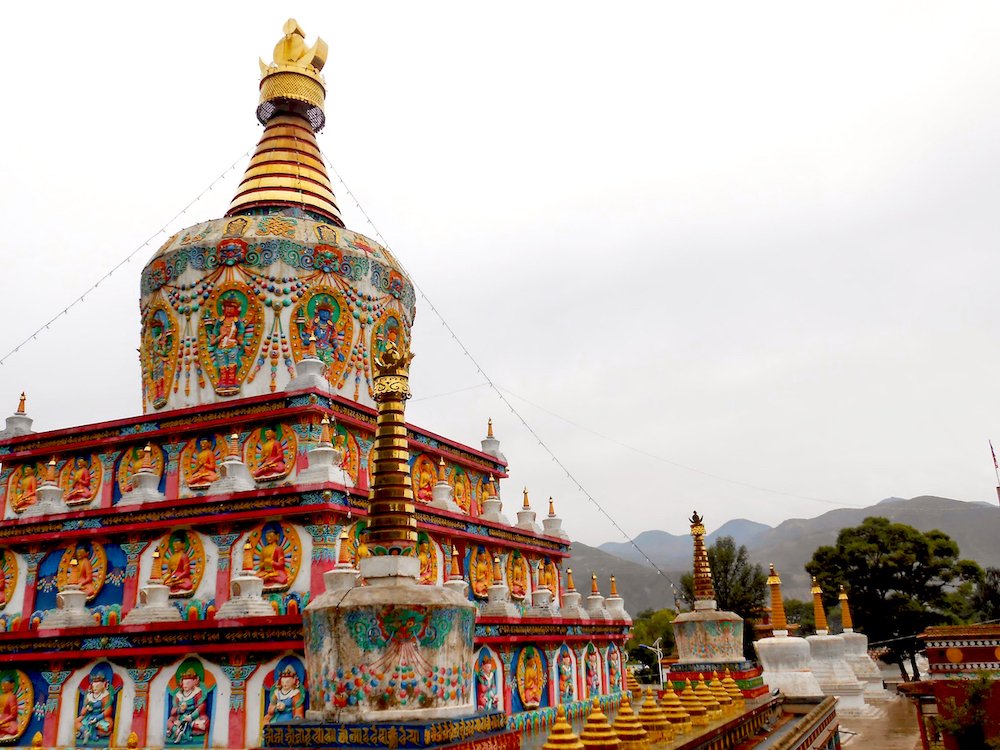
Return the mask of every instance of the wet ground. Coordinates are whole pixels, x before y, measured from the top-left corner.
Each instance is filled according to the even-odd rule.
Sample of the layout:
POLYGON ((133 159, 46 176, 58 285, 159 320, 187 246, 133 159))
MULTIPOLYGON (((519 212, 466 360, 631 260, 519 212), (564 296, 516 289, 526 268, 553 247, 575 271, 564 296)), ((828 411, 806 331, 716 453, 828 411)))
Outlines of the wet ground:
POLYGON ((913 750, 920 747, 919 732, 916 716, 916 710, 911 701, 902 697, 897 697, 891 701, 873 704, 882 714, 876 718, 866 718, 840 717, 840 727, 842 746, 851 750, 913 750))

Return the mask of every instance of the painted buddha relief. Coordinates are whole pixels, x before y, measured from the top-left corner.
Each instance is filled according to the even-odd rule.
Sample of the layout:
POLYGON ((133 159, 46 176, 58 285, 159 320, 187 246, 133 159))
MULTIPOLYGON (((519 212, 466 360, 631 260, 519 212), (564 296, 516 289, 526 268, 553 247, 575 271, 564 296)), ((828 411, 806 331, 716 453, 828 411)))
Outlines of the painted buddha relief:
POLYGON ((277 424, 258 428, 251 433, 245 444, 245 461, 248 465, 252 476, 259 481, 275 481, 286 477, 291 471, 295 462, 297 451, 297 440, 294 432, 289 426, 277 424))
POLYGON ((450 483, 453 489, 453 497, 456 504, 467 514, 470 512, 470 506, 473 500, 472 493, 472 484, 468 474, 462 467, 455 466, 452 471, 450 479, 450 483))
POLYGON ((493 562, 492 557, 488 550, 481 545, 470 549, 470 558, 466 567, 469 572, 470 584, 473 594, 479 598, 487 598, 488 590, 493 583, 493 562))
POLYGON ((552 591, 554 601, 559 589, 559 577, 558 570, 553 562, 548 558, 543 558, 538 562, 537 573, 537 579, 539 588, 547 588, 552 591))
POLYGON ((621 656, 618 647, 612 643, 608 648, 607 653, 608 675, 608 688, 609 692, 616 692, 621 690, 621 656))
MULTIPOLYGON (((354 483, 358 484, 361 462, 361 449, 357 437, 345 427, 338 423, 334 432, 334 448, 342 452, 342 467, 354 483)), ((369 482, 373 475, 369 468, 369 482)), ((371 453, 373 461, 374 450, 371 453)))
POLYGON ((538 649, 533 646, 526 646, 521 651, 517 660, 516 681, 518 691, 523 707, 528 710, 537 708, 542 704, 544 688, 547 682, 543 658, 538 649))
POLYGON ((308 703, 308 695, 305 669, 301 660, 294 656, 286 656, 279 661, 275 668, 264 678, 262 696, 262 725, 285 723, 304 718, 308 703))
POLYGON ((515 550, 507 554, 507 562, 506 567, 507 581, 511 597, 518 600, 523 600, 528 593, 528 564, 525 558, 521 555, 520 551, 515 550))
POLYGON ((66 461, 60 472, 59 483, 63 490, 64 501, 67 506, 74 507, 88 504, 98 497, 103 480, 103 466, 98 456, 94 455, 74 457, 66 461))
MULTIPOLYGON (((133 489, 132 476, 142 469, 145 459, 145 445, 136 445, 125 450, 118 461, 117 478, 118 490, 122 495, 133 489)), ((152 471, 160 477, 162 483, 165 463, 163 450, 158 445, 151 445, 151 450, 149 455, 152 471)))
POLYGON ((434 461, 425 454, 419 454, 414 461, 411 470, 411 479, 414 497, 419 502, 430 503, 433 498, 433 487, 437 480, 437 471, 434 461))
POLYGON ((353 567, 358 567, 359 560, 368 557, 370 553, 364 539, 365 532, 367 525, 365 521, 359 519, 348 531, 348 536, 345 541, 349 545, 348 552, 348 559, 353 567))
POLYGON ((161 582, 169 588, 171 597, 184 597, 192 595, 200 583, 204 572, 205 564, 204 548, 198 534, 184 530, 176 530, 161 540, 158 546, 161 582))
POLYGON ((418 534, 417 549, 417 556, 420 564, 419 571, 419 583, 430 585, 437 583, 438 577, 438 549, 436 544, 425 531, 418 534))
POLYGON ((123 683, 122 678, 114 673, 110 665, 106 662, 95 665, 80 685, 74 722, 74 735, 76 747, 96 748, 110 747, 117 719, 118 699, 123 683))
POLYGON ((166 403, 176 370, 178 361, 177 328, 175 320, 169 309, 162 303, 156 303, 147 313, 142 329, 141 356, 144 389, 147 397, 155 409, 162 408, 166 403))
POLYGON ((23 671, 11 669, 0 669, 0 744, 12 744, 23 735, 31 719, 34 706, 34 691, 31 681, 23 671))
POLYGON ((173 675, 167 685, 165 747, 207 747, 210 742, 215 693, 215 680, 212 674, 205 671, 203 664, 197 658, 189 658, 182 662, 173 675))
POLYGON ((353 318, 341 293, 328 285, 320 285, 292 311, 291 343, 295 362, 309 356, 322 360, 326 366, 325 373, 330 383, 338 387, 347 367, 353 339, 353 318))
POLYGON ((601 694, 601 663, 599 654, 593 643, 589 643, 587 647, 585 655, 585 681, 588 699, 601 694))
POLYGON ((568 703, 574 701, 575 685, 575 671, 573 661, 573 657, 568 646, 564 645, 559 650, 557 657, 558 690, 560 703, 568 703))
POLYGON ((207 434, 191 439, 185 444, 180 457, 180 468, 183 479, 188 488, 195 490, 206 489, 214 482, 220 478, 219 467, 224 459, 227 451, 226 437, 219 435, 207 434))
POLYGON ((12 510, 16 513, 21 513, 29 507, 33 506, 37 501, 37 493, 38 487, 45 475, 45 468, 39 464, 24 464, 17 467, 12 471, 8 480, 6 496, 12 510))
POLYGON ((478 711, 493 711, 499 709, 500 694, 498 686, 498 677, 497 662, 489 649, 481 648, 476 663, 476 685, 477 707, 478 711))
POLYGON ((2 612, 11 601, 14 595, 16 589, 18 578, 18 569, 15 554, 9 549, 0 549, 0 612, 2 612))
POLYGON ((253 569, 264 582, 264 591, 282 591, 288 589, 298 573, 301 561, 302 548, 298 533, 292 525, 284 522, 272 521, 254 529, 248 537, 253 556, 253 569))
POLYGON ((99 543, 82 540, 67 548, 60 560, 57 573, 57 586, 60 591, 68 585, 76 584, 87 596, 87 602, 93 601, 103 586, 107 575, 108 560, 104 547, 99 543))
POLYGON ((262 334, 262 307, 243 285, 231 282, 219 286, 204 305, 199 331, 199 354, 203 369, 207 374, 217 394, 223 396, 237 395, 258 351, 262 334))

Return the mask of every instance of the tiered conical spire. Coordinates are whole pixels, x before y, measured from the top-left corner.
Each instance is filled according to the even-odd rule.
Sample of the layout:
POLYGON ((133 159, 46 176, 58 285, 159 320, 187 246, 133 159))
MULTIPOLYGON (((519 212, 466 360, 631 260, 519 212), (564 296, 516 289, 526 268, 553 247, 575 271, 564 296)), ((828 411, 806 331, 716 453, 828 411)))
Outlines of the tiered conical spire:
POLYGON ((822 591, 818 584, 815 575, 812 578, 812 587, 810 591, 813 598, 813 604, 815 624, 817 633, 822 635, 828 632, 828 624, 824 607, 822 601, 822 591))
POLYGON ((685 733, 691 729, 691 718, 684 708, 677 694, 668 683, 667 687, 660 699, 660 705, 677 734, 685 733))
POLYGON ((770 617, 773 631, 783 631, 787 630, 787 622, 781 590, 781 580, 772 562, 770 566, 767 584, 770 590, 771 610, 770 617))
POLYGON ((696 601, 714 602, 715 595, 711 571, 704 542, 706 532, 702 517, 695 511, 689 520, 691 524, 691 533, 694 543, 694 592, 696 601))
POLYGON ((609 724, 605 715, 601 710, 598 698, 594 698, 591 709, 581 733, 580 740, 586 750, 620 750, 620 742, 615 732, 609 724))
POLYGON ((853 632, 853 622, 848 599, 848 595, 843 585, 841 585, 838 596, 841 610, 842 625, 844 632, 853 632))
POLYGON ((326 62, 327 46, 321 38, 311 47, 306 46, 302 29, 294 19, 289 19, 283 27, 284 35, 275 47, 273 63, 269 66, 261 62, 260 103, 257 110, 257 118, 265 128, 260 141, 226 215, 249 214, 288 207, 298 208, 339 226, 344 226, 315 135, 324 125, 325 84, 321 71, 326 62))
POLYGON ((584 746, 578 737, 574 734, 570 725, 566 719, 564 706, 560 704, 557 708, 556 718, 554 722, 546 743, 543 745, 542 750, 583 750, 584 746))
POLYGON ((703 726, 708 724, 708 713, 705 707, 694 692, 689 679, 686 679, 684 687, 679 698, 684 709, 690 717, 692 726, 703 726))
POLYGON ((717 671, 713 671, 711 679, 708 683, 708 687, 716 701, 720 704, 723 714, 727 714, 731 712, 734 707, 732 699, 721 682, 717 671))
POLYGON ((727 666, 722 680, 722 684, 733 701, 734 705, 738 711, 743 709, 745 702, 743 694, 736 681, 732 676, 727 666))
POLYGON ((722 715, 722 707, 715 698, 705 682, 703 674, 699 673, 699 679, 692 689, 695 695, 706 709, 709 722, 721 719, 722 715))
POLYGON ((639 720, 648 734, 651 743, 671 740, 673 736, 673 729, 662 709, 658 706, 651 690, 647 688, 644 701, 638 715, 639 720))
POLYGON ((646 750, 649 746, 649 739, 648 734, 631 708, 628 692, 623 692, 621 702, 616 719, 612 727, 621 744, 621 750, 646 750))
POLYGON ((632 694, 633 699, 638 700, 641 696, 641 687, 635 677, 634 673, 630 670, 626 670, 626 688, 628 692, 632 694))

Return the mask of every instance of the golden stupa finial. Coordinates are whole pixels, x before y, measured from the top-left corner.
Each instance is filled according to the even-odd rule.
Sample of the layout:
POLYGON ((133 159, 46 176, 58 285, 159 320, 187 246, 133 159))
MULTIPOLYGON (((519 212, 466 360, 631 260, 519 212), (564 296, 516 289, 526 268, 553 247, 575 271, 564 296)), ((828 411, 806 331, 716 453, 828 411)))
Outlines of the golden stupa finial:
POLYGON ((486 489, 487 497, 493 497, 497 496, 497 493, 494 475, 491 472, 486 489))
POLYGON ((525 487, 523 490, 523 510, 529 510, 530 508, 528 489, 525 487))
POLYGON ((597 577, 596 573, 592 573, 592 584, 591 595, 598 595, 600 594, 597 581, 597 577))
POLYGON ((575 592, 575 586, 573 577, 573 573, 571 568, 567 568, 567 592, 575 592))
POLYGON ((501 564, 499 555, 495 554, 493 558, 493 578, 494 582, 499 583, 501 582, 502 576, 501 564))
POLYGON ((243 546, 243 559, 242 566, 244 572, 253 571, 253 549, 251 544, 248 539, 243 546))
POLYGON ((845 631, 853 631, 853 622, 850 609, 848 597, 845 587, 841 584, 839 589, 839 593, 838 597, 841 609, 842 626, 845 631))
POLYGON ((26 394, 23 390, 20 395, 19 403, 17 409, 16 414, 26 414, 26 394))
POLYGON ((618 597, 618 595, 615 576, 612 574, 610 577, 610 597, 618 597))
POLYGON ((549 506, 548 515, 550 518, 555 517, 555 514, 553 498, 550 495, 549 502, 549 506))
POLYGON ((440 457, 439 461, 438 470, 438 480, 442 482, 446 481, 446 464, 444 458, 440 457))
POLYGON ((324 445, 332 445, 331 425, 330 420, 328 415, 324 414, 324 415, 321 421, 321 428, 320 443, 324 445))
POLYGON ((37 731, 32 738, 31 743, 31 747, 36 748, 41 748, 43 745, 43 736, 41 731, 37 731))
POLYGON ((825 610, 822 601, 822 591, 815 576, 812 576, 812 586, 810 592, 813 597, 813 603, 815 626, 818 633, 821 631, 825 633, 829 630, 825 610))
POLYGON ((488 418, 488 427, 487 438, 494 438, 493 425, 492 418, 488 418))
POLYGON ((705 528, 703 518, 695 511, 689 520, 691 525, 691 534, 693 538, 694 556, 694 592, 696 601, 715 601, 715 592, 707 552, 704 544, 705 528))
POLYGON ((236 431, 230 434, 228 442, 228 457, 239 457, 240 453, 239 444, 239 435, 236 431))
POLYGON ((771 609, 771 623, 774 631, 787 630, 787 622, 781 590, 781 581, 773 563, 771 563, 769 569, 769 575, 766 582, 770 589, 771 609))
POLYGON ((348 529, 346 526, 341 529, 339 537, 339 544, 338 557, 337 561, 338 565, 351 565, 351 560, 348 529))
POLYGON ((145 470, 151 470, 153 465, 152 460, 152 448, 151 443, 147 442, 146 446, 143 449, 143 455, 141 468, 145 470))
POLYGON ((449 574, 449 578, 454 579, 461 579, 462 576, 460 568, 459 553, 456 545, 452 544, 451 557, 451 565, 449 574))
POLYGON ((46 476, 46 481, 50 483, 55 483, 56 479, 56 467, 57 463, 56 456, 53 455, 47 465, 46 476))
POLYGON ((160 582, 162 573, 160 562, 160 553, 158 548, 154 548, 152 555, 152 563, 149 581, 152 583, 156 583, 160 582))
POLYGON ((259 120, 263 126, 279 111, 289 111, 306 116, 317 132, 326 123, 323 108, 325 97, 325 84, 321 72, 325 65, 329 49, 327 44, 319 37, 311 47, 306 46, 305 33, 296 20, 289 18, 283 26, 283 36, 274 47, 273 62, 269 65, 260 59, 261 76, 260 103, 257 113, 259 120))

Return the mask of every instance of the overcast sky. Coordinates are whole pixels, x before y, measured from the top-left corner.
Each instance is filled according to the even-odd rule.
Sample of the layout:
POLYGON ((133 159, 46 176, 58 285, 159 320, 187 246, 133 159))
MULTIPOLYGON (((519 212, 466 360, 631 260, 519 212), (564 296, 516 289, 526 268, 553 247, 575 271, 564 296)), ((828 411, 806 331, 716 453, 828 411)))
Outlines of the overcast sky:
MULTIPOLYGON (((1000 168, 1000 9, 993 3, 500 3, 69 3, 50 13, 28 2, 2 5, 0 240, 3 254, 1 357, 161 228, 233 162, 239 165, 129 263, 0 367, 0 413, 11 413, 23 388, 38 430, 93 422, 140 413, 138 287, 142 264, 176 229, 223 214, 261 131, 255 119, 259 56, 268 61, 288 12, 329 43, 327 124, 319 143, 414 280, 522 416, 577 480, 633 534, 652 527, 683 533, 692 507, 705 514, 709 530, 736 516, 770 523, 898 496, 929 494, 995 502, 988 438, 1000 438, 998 312, 1000 168)), ((409 419, 428 429, 477 446, 491 415, 512 469, 501 491, 510 508, 526 483, 540 512, 550 494, 572 537, 591 544, 620 539, 462 354, 426 301, 418 295, 409 419)), ((374 237, 374 231, 334 177, 346 224, 374 237)))

